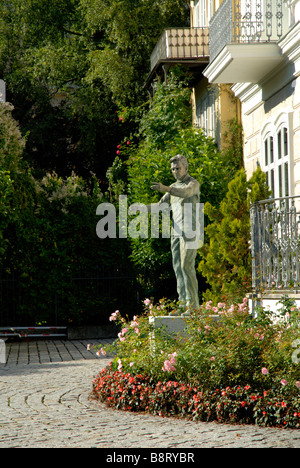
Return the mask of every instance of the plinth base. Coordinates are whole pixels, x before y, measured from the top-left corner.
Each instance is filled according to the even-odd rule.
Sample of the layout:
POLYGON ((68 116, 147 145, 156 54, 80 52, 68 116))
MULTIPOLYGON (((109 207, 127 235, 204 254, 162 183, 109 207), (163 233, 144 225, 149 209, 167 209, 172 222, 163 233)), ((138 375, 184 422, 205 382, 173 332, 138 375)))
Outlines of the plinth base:
POLYGON ((149 317, 149 323, 156 329, 164 329, 165 333, 173 337, 179 336, 187 338, 188 334, 186 330, 187 324, 189 317, 175 316, 158 316, 156 317, 149 317))
MULTIPOLYGON (((175 316, 158 316, 154 317, 152 315, 149 319, 149 323, 156 329, 163 329, 165 333, 171 336, 172 338, 177 337, 188 338, 189 335, 188 330, 188 324, 191 317, 175 316)), ((220 315, 212 315, 211 317, 212 321, 217 321, 221 319, 220 315)))

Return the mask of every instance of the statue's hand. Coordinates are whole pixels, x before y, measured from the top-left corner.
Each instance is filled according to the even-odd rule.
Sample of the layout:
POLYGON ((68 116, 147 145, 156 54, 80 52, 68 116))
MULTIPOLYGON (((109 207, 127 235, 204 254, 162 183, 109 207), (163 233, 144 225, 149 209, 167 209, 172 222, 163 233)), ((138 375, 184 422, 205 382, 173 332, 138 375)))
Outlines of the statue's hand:
POLYGON ((158 191, 162 193, 170 191, 167 189, 169 189, 168 187, 160 183, 154 182, 152 182, 151 187, 151 189, 158 191))

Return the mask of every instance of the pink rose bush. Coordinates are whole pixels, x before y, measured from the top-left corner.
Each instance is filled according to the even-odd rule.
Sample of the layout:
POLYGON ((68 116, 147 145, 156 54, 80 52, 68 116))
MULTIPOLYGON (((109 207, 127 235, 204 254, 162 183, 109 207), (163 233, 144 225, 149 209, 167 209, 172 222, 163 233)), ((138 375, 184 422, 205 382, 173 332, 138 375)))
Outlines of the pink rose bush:
POLYGON ((179 305, 163 299, 156 304, 148 298, 143 301, 144 312, 124 319, 118 309, 108 318, 119 327, 118 339, 110 346, 100 346, 97 352, 100 359, 113 356, 110 365, 101 372, 94 381, 93 392, 94 397, 115 408, 131 411, 145 411, 166 416, 177 415, 197 420, 209 421, 254 423, 262 425, 300 428, 300 398, 299 363, 292 359, 293 353, 300 354, 295 348, 300 337, 299 312, 283 310, 284 321, 273 323, 270 319, 268 312, 261 311, 257 319, 250 316, 247 299, 233 305, 220 302, 214 305, 210 300, 186 318, 186 332, 184 337, 168 335, 164 329, 153 329, 149 317, 166 315, 178 309, 179 305))

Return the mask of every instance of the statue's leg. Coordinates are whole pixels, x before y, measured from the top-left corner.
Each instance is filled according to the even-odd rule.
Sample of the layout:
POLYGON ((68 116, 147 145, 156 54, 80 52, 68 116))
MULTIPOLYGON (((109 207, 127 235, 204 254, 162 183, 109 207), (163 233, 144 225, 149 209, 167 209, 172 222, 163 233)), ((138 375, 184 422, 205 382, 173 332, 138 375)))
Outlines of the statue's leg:
POLYGON ((186 304, 186 296, 185 281, 182 269, 182 257, 181 259, 182 251, 181 244, 182 238, 176 237, 171 237, 171 243, 172 257, 173 267, 175 274, 177 282, 177 290, 179 298, 179 303, 186 304))
POLYGON ((184 280, 185 288, 185 294, 187 306, 191 308, 199 308, 198 282, 196 274, 195 263, 197 253, 197 249, 186 249, 186 243, 182 238, 181 249, 181 264, 182 272, 184 280))

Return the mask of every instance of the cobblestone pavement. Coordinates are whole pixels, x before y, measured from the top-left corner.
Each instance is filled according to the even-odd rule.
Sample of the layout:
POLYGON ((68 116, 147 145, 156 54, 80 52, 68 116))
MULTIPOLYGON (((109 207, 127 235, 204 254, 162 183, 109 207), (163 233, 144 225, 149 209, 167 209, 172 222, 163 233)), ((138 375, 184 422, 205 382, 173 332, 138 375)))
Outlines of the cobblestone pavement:
POLYGON ((116 448, 186 449, 201 448, 268 448, 300 448, 300 431, 246 426, 221 425, 216 423, 198 423, 170 418, 161 418, 148 415, 119 412, 108 409, 98 402, 89 400, 93 377, 108 363, 107 359, 97 358, 94 353, 86 349, 87 341, 54 341, 32 342, 7 344, 7 364, 0 364, 0 448, 116 448))

